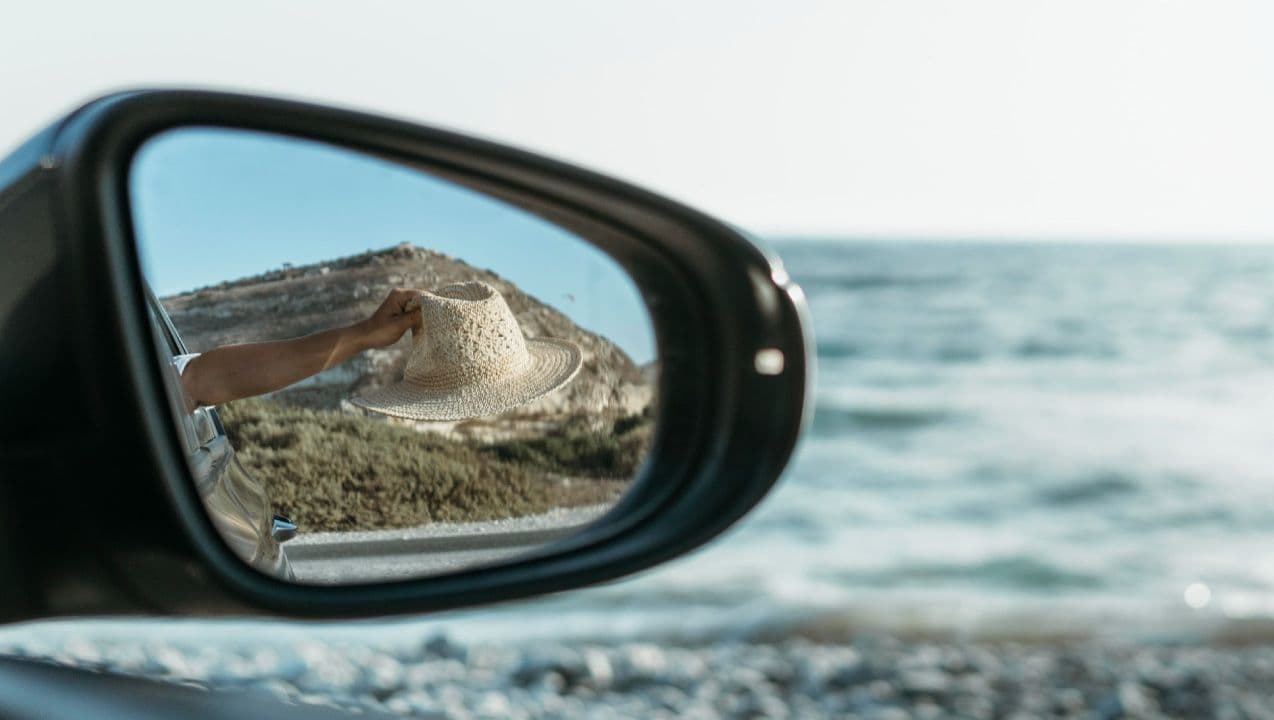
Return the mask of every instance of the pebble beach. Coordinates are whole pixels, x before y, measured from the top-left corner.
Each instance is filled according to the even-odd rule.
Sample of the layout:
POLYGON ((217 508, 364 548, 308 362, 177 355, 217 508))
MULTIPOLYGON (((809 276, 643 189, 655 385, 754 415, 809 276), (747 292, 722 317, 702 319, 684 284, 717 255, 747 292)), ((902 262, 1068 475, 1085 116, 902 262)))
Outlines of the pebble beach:
POLYGON ((461 643, 440 634, 390 648, 346 642, 303 641, 281 646, 246 644, 238 651, 155 641, 133 643, 68 636, 49 646, 3 646, 2 652, 107 672, 138 674, 222 692, 263 693, 289 701, 405 716, 457 720, 483 718, 1038 718, 1274 718, 1274 646, 1216 648, 1182 645, 1080 643, 1071 645, 941 642, 868 636, 841 643, 822 643, 806 639, 679 646, 644 642, 592 643, 461 643))

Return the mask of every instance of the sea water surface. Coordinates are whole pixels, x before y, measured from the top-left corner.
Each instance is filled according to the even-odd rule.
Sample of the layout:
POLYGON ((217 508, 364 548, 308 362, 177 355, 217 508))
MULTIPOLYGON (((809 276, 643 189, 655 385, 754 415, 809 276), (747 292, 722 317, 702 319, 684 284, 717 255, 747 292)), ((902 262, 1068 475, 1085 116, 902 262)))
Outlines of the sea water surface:
POLYGON ((779 630, 792 622, 899 630, 1026 634, 1212 631, 1274 616, 1274 247, 809 242, 776 243, 789 271, 809 296, 818 356, 815 416, 808 434, 779 488, 738 528, 695 555, 644 577, 526 608, 600 630, 675 625, 680 633, 779 630))
MULTIPOLYGON (((1274 614, 1274 247, 846 242, 828 240, 774 243, 810 301, 818 352, 816 411, 807 436, 781 484, 750 517, 705 549, 639 577, 544 599, 408 622, 329 626, 324 632, 395 636, 441 627, 464 638, 550 636, 716 638, 801 631, 833 634, 871 629, 980 635, 1247 635, 1264 632, 1274 614)), ((187 623, 183 632, 206 633, 202 623, 187 623)), ((274 630, 312 633, 313 624, 274 630)))

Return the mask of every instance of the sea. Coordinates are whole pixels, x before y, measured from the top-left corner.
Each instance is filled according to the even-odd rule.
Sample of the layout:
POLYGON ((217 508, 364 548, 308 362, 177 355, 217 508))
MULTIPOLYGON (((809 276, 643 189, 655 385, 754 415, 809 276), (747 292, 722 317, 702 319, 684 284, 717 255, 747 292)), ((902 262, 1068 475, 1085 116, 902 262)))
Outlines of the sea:
MULTIPOLYGON (((442 632, 477 641, 562 637, 699 641, 770 638, 796 633, 834 639, 867 632, 982 638, 1062 639, 1092 636, 1227 641, 1270 640, 1274 614, 1274 247, 1213 244, 1184 245, 975 242, 870 242, 822 239, 771 243, 809 299, 818 361, 813 420, 783 480, 750 516, 709 545, 665 566, 601 586, 500 606, 393 622, 269 624, 270 632, 394 637, 442 632)), ((208 633, 206 621, 159 624, 165 636, 208 633)), ((261 624, 220 624, 220 637, 259 637, 261 624)), ((101 633, 134 632, 136 624, 113 622, 96 625, 101 633)))

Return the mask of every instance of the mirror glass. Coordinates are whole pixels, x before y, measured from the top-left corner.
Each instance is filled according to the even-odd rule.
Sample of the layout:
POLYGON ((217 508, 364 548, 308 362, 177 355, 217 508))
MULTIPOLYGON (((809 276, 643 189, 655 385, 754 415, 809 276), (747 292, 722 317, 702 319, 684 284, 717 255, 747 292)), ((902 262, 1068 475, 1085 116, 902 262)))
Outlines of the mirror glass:
POLYGON ((419 170, 342 148, 290 137, 230 129, 190 127, 155 135, 140 148, 129 171, 133 223, 150 297, 150 316, 198 493, 231 549, 261 571, 302 583, 351 583, 402 579, 506 562, 587 527, 615 504, 634 479, 652 443, 657 359, 652 323, 639 291, 619 264, 588 241, 519 208, 419 170))

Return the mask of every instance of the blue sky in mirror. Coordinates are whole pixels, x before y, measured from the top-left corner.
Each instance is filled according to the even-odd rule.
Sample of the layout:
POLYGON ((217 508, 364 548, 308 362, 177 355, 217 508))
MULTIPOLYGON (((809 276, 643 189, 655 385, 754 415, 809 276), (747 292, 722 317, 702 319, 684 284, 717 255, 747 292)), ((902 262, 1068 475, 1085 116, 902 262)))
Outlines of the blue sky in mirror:
POLYGON ((372 157, 313 142, 258 133, 212 128, 186 128, 167 132, 147 142, 136 156, 129 181, 143 267, 155 292, 162 296, 276 269, 287 263, 298 266, 407 243, 435 250, 497 274, 567 315, 577 324, 616 343, 639 364, 654 359, 654 333, 636 287, 618 265, 605 254, 557 226, 507 204, 434 177, 372 157))

